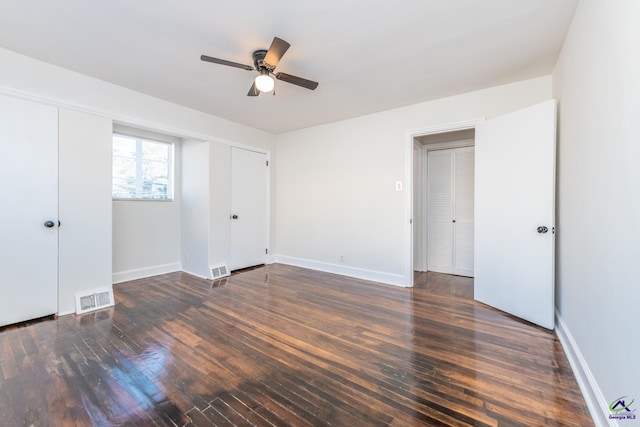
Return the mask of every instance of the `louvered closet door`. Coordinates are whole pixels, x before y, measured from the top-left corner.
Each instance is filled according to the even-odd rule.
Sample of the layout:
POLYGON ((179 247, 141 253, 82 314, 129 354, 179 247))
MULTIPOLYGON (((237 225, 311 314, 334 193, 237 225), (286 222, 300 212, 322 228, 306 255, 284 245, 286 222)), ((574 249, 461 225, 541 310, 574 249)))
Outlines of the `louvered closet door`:
POLYGON ((473 209, 474 201, 474 147, 464 147, 460 148, 429 151, 427 155, 428 221, 428 270, 438 272, 468 276, 473 276, 473 269, 474 259, 473 255, 474 245, 473 241, 474 229, 473 223, 474 213, 473 209))
POLYGON ((446 150, 428 151, 427 159, 428 217, 428 270, 437 272, 448 273, 453 273, 453 224, 452 219, 453 185, 452 175, 453 169, 453 150, 446 150))

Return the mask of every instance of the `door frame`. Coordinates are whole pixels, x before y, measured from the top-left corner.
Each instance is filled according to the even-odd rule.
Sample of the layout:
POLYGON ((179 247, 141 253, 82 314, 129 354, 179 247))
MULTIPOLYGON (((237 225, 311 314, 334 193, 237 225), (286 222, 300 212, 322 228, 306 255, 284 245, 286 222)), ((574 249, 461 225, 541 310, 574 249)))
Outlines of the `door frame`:
POLYGON ((414 148, 412 166, 414 168, 412 172, 412 190, 413 213, 412 248, 414 252, 412 258, 414 271, 426 271, 427 267, 426 257, 428 232, 425 228, 425 220, 424 216, 426 201, 424 184, 426 171, 424 145, 413 139, 414 148), (415 211, 416 206, 419 208, 415 211))
POLYGON ((482 117, 462 121, 439 124, 408 130, 405 133, 405 167, 406 173, 405 178, 407 190, 405 196, 405 214, 407 219, 405 230, 405 287, 414 287, 414 268, 413 234, 414 226, 413 222, 414 214, 413 208, 414 192, 414 185, 413 181, 414 173, 413 168, 414 160, 413 156, 414 152, 414 138, 422 136, 472 129, 475 129, 478 123, 484 122, 486 118, 482 117))

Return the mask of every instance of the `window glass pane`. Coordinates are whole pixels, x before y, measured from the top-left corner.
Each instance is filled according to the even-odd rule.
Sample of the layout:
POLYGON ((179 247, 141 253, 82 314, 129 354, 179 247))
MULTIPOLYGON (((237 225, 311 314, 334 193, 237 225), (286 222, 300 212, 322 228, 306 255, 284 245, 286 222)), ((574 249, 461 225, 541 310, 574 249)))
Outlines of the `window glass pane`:
POLYGON ((166 199, 168 194, 168 177, 169 145, 165 143, 157 143, 149 141, 142 141, 142 161, 141 165, 142 181, 142 190, 143 198, 166 199))
POLYGON ((113 167, 112 196, 115 198, 136 198, 136 139, 132 138, 114 135, 113 142, 113 167))
POLYGON ((119 135, 113 135, 113 171, 112 194, 115 199, 145 199, 168 200, 172 199, 172 156, 173 148, 172 144, 119 135))

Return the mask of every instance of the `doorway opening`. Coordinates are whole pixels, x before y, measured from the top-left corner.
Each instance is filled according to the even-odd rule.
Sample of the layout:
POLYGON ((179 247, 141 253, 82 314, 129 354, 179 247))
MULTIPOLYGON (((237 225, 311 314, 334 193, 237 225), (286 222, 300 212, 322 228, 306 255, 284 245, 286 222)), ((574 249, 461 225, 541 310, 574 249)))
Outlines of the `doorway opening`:
POLYGON ((474 277, 473 257, 474 253, 473 230, 475 143, 475 129, 478 124, 484 122, 484 117, 458 122, 431 126, 407 131, 406 146, 408 172, 407 181, 411 183, 407 198, 407 210, 411 219, 407 232, 407 248, 408 260, 405 271, 408 278, 408 286, 413 286, 416 273, 431 271, 449 271, 445 274, 456 274, 474 277), (455 202, 455 171, 461 172, 465 170, 464 177, 458 175, 458 183, 466 182, 466 186, 458 187, 458 196, 466 194, 464 201, 458 199, 458 205, 467 207, 461 222, 455 217, 456 211, 451 204, 455 202), (449 173, 448 184, 431 188, 431 213, 430 209, 430 184, 437 184, 435 176, 429 181, 429 173, 438 169, 438 162, 449 173), (449 201, 448 206, 440 207, 439 213, 449 214, 439 218, 435 211, 437 198, 443 196, 449 201), (431 249, 431 261, 439 257, 447 262, 448 269, 437 268, 429 259, 431 249), (436 244, 438 231, 446 230, 440 236, 449 242, 446 247, 436 244), (465 259, 466 268, 462 269, 459 261, 454 273, 456 258, 460 261, 465 259), (442 222, 442 230, 435 230, 434 219, 442 222), (437 251, 442 248, 446 251, 459 250, 457 257, 449 252, 437 251), (465 240, 456 245, 456 236, 460 238, 466 235, 465 240), (437 190, 445 189, 444 193, 436 197, 437 190), (431 170, 428 166, 432 161, 431 170))
POLYGON ((474 160, 475 128, 415 136, 414 140, 413 215, 414 220, 413 239, 414 245, 413 270, 423 272, 428 271, 473 277, 473 258, 474 174, 474 160))

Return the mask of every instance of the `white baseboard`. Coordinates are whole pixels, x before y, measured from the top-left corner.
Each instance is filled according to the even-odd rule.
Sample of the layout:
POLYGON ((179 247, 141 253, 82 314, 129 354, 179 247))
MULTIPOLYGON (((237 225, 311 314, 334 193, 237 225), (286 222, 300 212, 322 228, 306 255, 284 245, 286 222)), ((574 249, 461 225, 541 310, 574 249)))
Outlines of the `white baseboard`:
POLYGON ((114 284, 153 276, 182 270, 182 265, 179 263, 173 263, 149 267, 139 269, 113 273, 112 278, 114 284))
POLYGON ((355 278, 389 284, 398 286, 407 287, 407 279, 402 275, 347 266, 339 264, 334 264, 293 257, 280 255, 275 255, 270 258, 271 263, 279 263, 316 270, 355 278))
POLYGON ((63 316, 69 315, 71 314, 75 314, 75 311, 65 311, 57 313, 57 315, 58 317, 63 316))
POLYGON ((597 427, 619 427, 619 423, 615 420, 609 419, 606 410, 608 404, 581 352, 571 333, 559 312, 556 309, 556 333, 568 359, 575 376, 586 402, 594 422, 597 427))
POLYGON ((212 280, 210 277, 201 275, 202 274, 195 273, 186 269, 182 268, 181 271, 197 277, 202 279, 211 280, 212 280))

